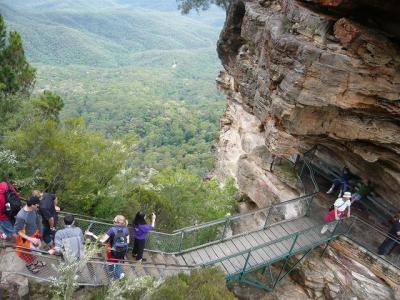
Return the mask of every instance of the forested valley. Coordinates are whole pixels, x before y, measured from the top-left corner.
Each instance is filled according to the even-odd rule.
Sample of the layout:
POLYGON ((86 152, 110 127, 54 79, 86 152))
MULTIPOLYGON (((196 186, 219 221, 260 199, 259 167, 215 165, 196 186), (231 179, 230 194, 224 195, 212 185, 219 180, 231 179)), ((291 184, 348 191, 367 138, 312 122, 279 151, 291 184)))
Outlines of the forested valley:
POLYGON ((62 209, 109 219, 122 211, 129 219, 139 210, 158 214, 158 228, 168 230, 223 216, 232 210, 235 189, 233 182, 228 180, 222 187, 216 180, 205 181, 203 176, 212 170, 214 160, 211 148, 217 137, 219 118, 226 104, 215 88, 215 78, 220 67, 214 47, 225 13, 213 7, 207 14, 182 16, 177 10, 175 1, 103 1, 100 5, 97 1, 17 0, 12 3, 0 1, 1 22, 0 27, 0 94, 1 124, 0 159, 2 178, 13 179, 17 188, 26 196, 33 188, 53 192, 59 196, 62 209))

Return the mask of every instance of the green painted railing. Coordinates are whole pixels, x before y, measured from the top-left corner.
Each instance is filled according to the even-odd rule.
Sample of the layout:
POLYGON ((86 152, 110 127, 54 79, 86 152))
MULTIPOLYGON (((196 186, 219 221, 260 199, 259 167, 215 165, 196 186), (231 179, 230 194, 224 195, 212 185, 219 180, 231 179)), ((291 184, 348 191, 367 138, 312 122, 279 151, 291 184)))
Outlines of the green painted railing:
MULTIPOLYGON (((314 197, 318 190, 313 171, 309 164, 306 161, 301 170, 301 175, 302 179, 309 177, 313 190, 310 194, 246 213, 229 216, 215 220, 178 229, 171 233, 155 231, 149 232, 145 250, 166 253, 178 253, 191 250, 207 245, 221 241, 232 236, 232 225, 242 223, 248 220, 257 220, 252 227, 247 230, 249 232, 267 228, 267 227, 306 216, 309 212, 314 197)), ((98 235, 106 232, 112 224, 112 222, 93 218, 75 214, 75 224, 85 230, 89 230, 98 235)), ((235 235, 242 234, 243 231, 235 232, 235 235)), ((60 216, 63 216, 64 212, 60 212, 60 216)))
POLYGON ((200 266, 210 266, 214 265, 223 266, 223 262, 229 262, 237 267, 236 272, 227 275, 227 280, 232 280, 241 277, 245 274, 282 260, 288 257, 290 257, 298 253, 312 249, 337 237, 345 228, 339 228, 345 226, 347 226, 341 221, 336 221, 335 229, 332 233, 321 235, 320 232, 324 224, 319 224, 310 228, 294 233, 288 235, 276 240, 270 241, 243 251, 218 259, 203 264, 200 266), (285 244, 286 251, 281 253, 279 256, 272 256, 271 259, 267 260, 260 264, 255 262, 254 255, 256 255, 258 251, 262 251, 265 253, 274 253, 271 249, 274 246, 279 244, 285 244), (242 265, 237 263, 243 261, 242 265))
MULTIPOLYGON (((246 231, 249 232, 267 228, 270 226, 296 219, 306 216, 306 215, 313 200, 314 194, 312 194, 287 201, 263 208, 247 213, 230 216, 212 221, 179 229, 171 233, 153 231, 149 232, 145 250, 166 253, 178 253, 195 249, 203 246, 222 241, 228 238, 232 237, 231 229, 231 225, 238 224, 248 220, 257 220, 252 227, 246 231)), ((106 222, 90 219, 92 218, 75 217, 75 224, 84 231, 89 230, 97 235, 106 233, 108 229, 112 226, 112 222, 106 222)), ((243 234, 244 231, 234 233, 236 235, 243 234)), ((60 212, 60 218, 65 214, 60 212)))

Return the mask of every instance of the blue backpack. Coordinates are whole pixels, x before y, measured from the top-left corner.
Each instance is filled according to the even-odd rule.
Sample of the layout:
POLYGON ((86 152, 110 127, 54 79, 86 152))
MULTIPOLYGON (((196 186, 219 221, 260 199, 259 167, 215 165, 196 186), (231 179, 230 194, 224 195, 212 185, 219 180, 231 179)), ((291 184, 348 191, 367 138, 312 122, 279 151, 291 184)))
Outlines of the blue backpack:
POLYGON ((124 231, 125 227, 113 227, 113 231, 114 235, 113 240, 111 251, 111 253, 115 258, 124 259, 126 254, 128 251, 128 241, 127 236, 124 231))

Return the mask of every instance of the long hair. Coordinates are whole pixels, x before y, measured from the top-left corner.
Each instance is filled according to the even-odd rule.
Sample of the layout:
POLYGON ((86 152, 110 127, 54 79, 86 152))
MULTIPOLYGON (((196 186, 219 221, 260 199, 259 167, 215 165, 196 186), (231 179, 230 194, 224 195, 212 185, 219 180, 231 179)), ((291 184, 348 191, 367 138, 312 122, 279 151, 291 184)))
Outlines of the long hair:
POLYGON ((140 225, 146 224, 145 218, 145 214, 142 212, 137 212, 137 213, 133 221, 133 225, 134 227, 138 227, 140 225))

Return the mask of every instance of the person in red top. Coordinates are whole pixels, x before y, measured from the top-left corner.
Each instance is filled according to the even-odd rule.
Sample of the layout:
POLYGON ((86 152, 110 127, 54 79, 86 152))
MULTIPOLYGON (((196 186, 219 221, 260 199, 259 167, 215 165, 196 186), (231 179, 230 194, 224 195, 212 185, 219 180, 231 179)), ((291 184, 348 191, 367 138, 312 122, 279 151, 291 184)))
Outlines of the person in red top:
POLYGON ((1 240, 2 239, 11 239, 14 234, 14 230, 13 225, 11 221, 5 212, 6 208, 6 190, 8 189, 8 185, 19 197, 19 195, 14 188, 11 183, 7 183, 7 178, 3 178, 3 179, 0 183, 0 231, 2 231, 0 235, 1 240))

